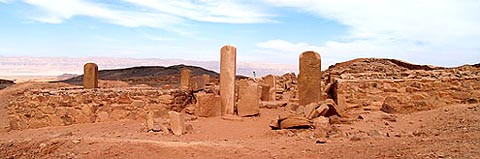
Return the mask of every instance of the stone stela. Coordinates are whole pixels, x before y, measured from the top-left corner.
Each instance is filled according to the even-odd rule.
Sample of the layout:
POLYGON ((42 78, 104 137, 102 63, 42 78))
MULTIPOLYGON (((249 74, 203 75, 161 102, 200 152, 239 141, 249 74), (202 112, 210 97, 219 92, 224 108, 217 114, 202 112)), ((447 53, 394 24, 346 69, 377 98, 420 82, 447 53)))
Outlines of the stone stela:
POLYGON ((98 88, 98 66, 94 63, 87 63, 84 66, 83 86, 84 88, 85 89, 89 89, 98 88))
POLYGON ((191 71, 188 69, 182 69, 181 71, 181 75, 180 88, 183 89, 187 89, 191 87, 191 81, 190 83, 191 77, 191 71))
POLYGON ((244 117, 245 116, 253 116, 259 114, 259 105, 260 99, 257 92, 258 90, 258 85, 256 82, 248 80, 242 80, 238 81, 238 99, 237 108, 238 116, 244 117))
POLYGON ((268 75, 263 78, 262 93, 261 97, 262 101, 275 101, 276 99, 276 77, 273 75, 268 75))
POLYGON ((235 100, 235 87, 236 65, 236 49, 234 46, 226 45, 221 48, 220 71, 220 91, 222 110, 222 115, 228 114, 233 116, 234 112, 235 100))
POLYGON ((299 58, 299 67, 298 84, 298 88, 299 104, 304 106, 309 104, 318 102, 322 100, 321 77, 321 59, 320 54, 313 51, 306 51, 301 54, 299 58))

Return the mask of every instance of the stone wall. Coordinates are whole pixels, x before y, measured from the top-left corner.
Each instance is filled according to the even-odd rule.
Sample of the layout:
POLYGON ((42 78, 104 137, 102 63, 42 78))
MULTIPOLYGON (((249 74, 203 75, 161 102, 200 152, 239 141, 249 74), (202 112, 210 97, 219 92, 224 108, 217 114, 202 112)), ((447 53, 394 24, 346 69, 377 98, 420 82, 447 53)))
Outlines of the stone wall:
POLYGON ((331 75, 331 78, 336 78, 350 80, 356 80, 360 79, 364 80, 377 79, 388 79, 392 80, 401 79, 432 79, 455 78, 471 78, 480 76, 480 69, 469 69, 465 67, 457 69, 443 69, 427 71, 423 70, 411 70, 400 72, 375 72, 353 73, 344 73, 339 75, 333 74, 329 75, 328 73, 324 78, 326 81, 331 75))
POLYGON ((410 79, 368 79, 352 80, 336 79, 333 90, 330 94, 339 105, 344 105, 347 110, 357 109, 362 110, 381 110, 399 113, 406 113, 423 110, 428 110, 452 104, 471 103, 477 103, 480 99, 480 77, 465 77, 461 78, 454 76, 455 77, 432 79, 433 78, 410 79))
POLYGON ((76 88, 60 88, 62 89, 27 90, 23 92, 19 92, 11 98, 8 108, 10 127, 13 130, 17 130, 50 126, 56 126, 69 125, 79 123, 89 123, 129 119, 133 120, 138 119, 145 119, 146 111, 154 111, 155 117, 166 116, 169 110, 180 111, 184 109, 186 105, 192 102, 191 93, 177 89, 163 90, 151 88, 124 88, 87 90, 76 88))

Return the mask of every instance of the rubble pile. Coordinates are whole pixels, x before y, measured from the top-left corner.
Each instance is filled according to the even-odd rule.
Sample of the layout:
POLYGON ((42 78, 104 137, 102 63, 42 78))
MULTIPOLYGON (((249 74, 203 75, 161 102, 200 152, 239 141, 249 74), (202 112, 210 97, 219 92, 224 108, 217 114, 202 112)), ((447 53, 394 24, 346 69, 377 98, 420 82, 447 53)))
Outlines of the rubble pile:
POLYGON ((337 111, 337 106, 333 100, 329 99, 316 103, 311 103, 305 106, 294 104, 290 105, 286 107, 283 113, 276 118, 272 120, 269 125, 271 129, 275 130, 282 129, 287 129, 310 128, 319 128, 323 129, 329 126, 329 117, 336 117, 340 116, 337 111))

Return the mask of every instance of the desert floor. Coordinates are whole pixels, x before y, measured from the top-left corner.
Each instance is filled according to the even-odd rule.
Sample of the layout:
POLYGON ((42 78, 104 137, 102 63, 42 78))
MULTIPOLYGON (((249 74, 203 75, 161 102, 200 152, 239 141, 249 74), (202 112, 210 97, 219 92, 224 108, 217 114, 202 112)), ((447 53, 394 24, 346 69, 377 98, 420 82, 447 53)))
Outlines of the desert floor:
POLYGON ((418 112, 410 114, 387 114, 378 111, 366 112, 360 117, 350 117, 350 121, 333 125, 335 133, 326 138, 315 138, 313 130, 271 130, 268 125, 269 121, 281 113, 283 108, 275 109, 262 109, 260 116, 256 117, 245 118, 241 121, 224 120, 219 117, 211 118, 201 118, 186 121, 194 128, 187 134, 182 136, 167 135, 160 132, 145 132, 145 121, 124 121, 83 124, 16 131, 8 131, 4 128, 7 121, 5 109, 7 101, 0 90, 0 158, 480 158, 480 105, 453 105, 433 110, 418 112))

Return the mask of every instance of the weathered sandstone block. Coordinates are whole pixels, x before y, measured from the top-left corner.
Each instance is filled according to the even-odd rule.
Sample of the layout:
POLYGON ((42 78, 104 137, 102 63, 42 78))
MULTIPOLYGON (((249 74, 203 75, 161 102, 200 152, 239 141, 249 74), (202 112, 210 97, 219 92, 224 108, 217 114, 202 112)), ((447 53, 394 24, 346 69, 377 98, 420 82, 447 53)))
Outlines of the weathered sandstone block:
POLYGON ((191 81, 190 83, 191 77, 191 73, 189 69, 182 69, 181 71, 181 75, 180 88, 183 89, 187 89, 191 87, 191 81))
POLYGON ((88 63, 84 65, 84 70, 83 83, 83 87, 86 89, 98 88, 98 66, 94 63, 88 63))
POLYGON ((181 135, 185 133, 185 121, 184 116, 180 113, 173 111, 169 111, 168 114, 169 114, 170 122, 171 129, 175 136, 176 135, 181 135))
POLYGON ((299 60, 300 62, 299 67, 300 71, 298 79, 299 103, 301 105, 307 105, 311 103, 315 103, 321 101, 322 97, 321 80, 321 61, 320 54, 312 51, 308 51, 301 54, 299 60))
POLYGON ((204 92, 201 92, 196 94, 197 103, 196 104, 196 110, 195 108, 196 113, 194 113, 198 116, 203 117, 211 117, 220 116, 221 114, 221 109, 220 96, 217 96, 213 94, 208 94, 204 92))
POLYGON ((236 48, 228 45, 221 48, 220 72, 220 92, 222 108, 223 111, 222 114, 233 114, 234 112, 235 100, 235 87, 236 65, 236 48))
POLYGON ((242 80, 238 82, 239 87, 238 102, 237 107, 238 115, 241 116, 248 116, 257 115, 259 112, 259 99, 257 91, 258 89, 258 85, 254 82, 252 81, 242 80))

